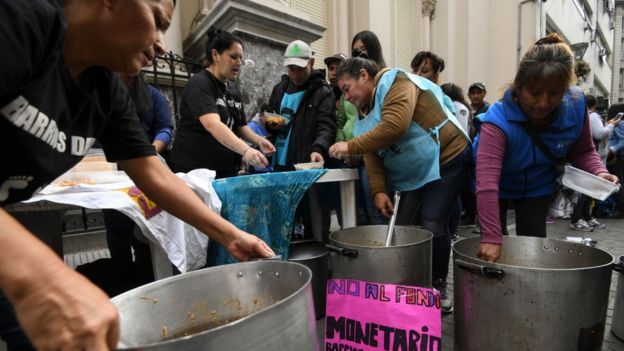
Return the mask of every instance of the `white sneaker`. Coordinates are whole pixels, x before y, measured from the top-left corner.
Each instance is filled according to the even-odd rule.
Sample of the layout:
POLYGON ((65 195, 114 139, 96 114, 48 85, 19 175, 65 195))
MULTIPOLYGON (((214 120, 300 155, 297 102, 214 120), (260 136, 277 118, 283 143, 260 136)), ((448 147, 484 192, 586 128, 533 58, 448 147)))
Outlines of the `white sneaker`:
POLYGON ((592 218, 588 221, 585 222, 590 226, 595 229, 605 229, 606 227, 606 225, 601 223, 597 220, 594 218, 592 218))
POLYGON ((594 227, 590 226, 587 222, 582 219, 579 219, 579 220, 570 224, 570 228, 579 231, 588 232, 592 232, 594 229, 594 227))

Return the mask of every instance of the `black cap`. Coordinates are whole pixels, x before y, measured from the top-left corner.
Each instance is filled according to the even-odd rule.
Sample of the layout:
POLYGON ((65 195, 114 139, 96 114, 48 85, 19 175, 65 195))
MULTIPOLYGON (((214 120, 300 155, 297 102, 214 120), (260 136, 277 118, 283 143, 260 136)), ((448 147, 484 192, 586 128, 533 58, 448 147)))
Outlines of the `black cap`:
POLYGON ((486 91, 485 85, 484 84, 480 82, 476 82, 476 83, 471 84, 468 90, 469 92, 474 89, 478 89, 481 90, 486 91))
POLYGON ((328 65, 332 62, 338 61, 343 62, 347 59, 346 55, 345 55, 341 53, 337 53, 333 55, 325 58, 324 61, 325 64, 328 65))

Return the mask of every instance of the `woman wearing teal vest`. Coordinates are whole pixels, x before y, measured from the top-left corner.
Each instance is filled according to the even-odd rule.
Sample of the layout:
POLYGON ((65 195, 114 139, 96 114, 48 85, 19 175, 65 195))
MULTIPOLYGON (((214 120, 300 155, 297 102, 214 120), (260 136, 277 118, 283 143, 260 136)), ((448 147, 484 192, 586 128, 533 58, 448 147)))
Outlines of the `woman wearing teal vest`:
POLYGON ((476 156, 476 190, 478 215, 482 233, 478 257, 489 262, 500 259, 503 235, 506 231, 506 215, 508 203, 513 202, 516 215, 516 235, 546 237, 546 217, 550 201, 557 188, 558 166, 564 160, 571 162, 574 166, 615 183, 619 180, 607 172, 593 146, 584 96, 580 89, 573 84, 575 80, 573 52, 558 35, 554 33, 541 39, 527 51, 521 61, 512 86, 506 91, 502 99, 491 106, 483 116, 479 135, 474 142, 476 156))
POLYGON ((443 312, 452 312, 452 301, 446 297, 446 284, 451 244, 448 222, 450 213, 458 195, 460 180, 466 177, 468 164, 472 155, 468 139, 453 114, 452 104, 445 104, 441 89, 431 81, 396 68, 380 70, 374 62, 359 57, 347 60, 338 70, 339 85, 348 100, 367 114, 365 118, 356 122, 353 139, 348 142, 339 142, 330 147, 330 154, 334 157, 363 154, 376 207, 388 218, 392 213, 394 207, 387 193, 397 190, 402 192, 396 223, 402 225, 414 225, 420 222, 428 230, 434 234, 432 275, 434 287, 441 291, 443 312))

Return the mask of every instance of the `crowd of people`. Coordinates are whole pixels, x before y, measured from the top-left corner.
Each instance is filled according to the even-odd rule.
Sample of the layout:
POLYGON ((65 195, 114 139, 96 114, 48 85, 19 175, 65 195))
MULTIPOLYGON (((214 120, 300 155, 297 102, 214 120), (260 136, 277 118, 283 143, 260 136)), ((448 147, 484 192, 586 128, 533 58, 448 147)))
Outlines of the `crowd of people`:
MULTIPOLYGON (((109 161, 115 161, 158 206, 205 232, 239 260, 273 256, 273 251, 260 239, 242 231, 215 214, 171 171, 186 172, 199 168, 213 169, 218 178, 239 176, 243 164, 251 172, 293 170, 296 163, 317 162, 329 167, 357 167, 361 180, 356 189, 357 225, 385 223, 394 214, 398 225, 418 225, 433 233, 432 285, 441 292, 443 312, 452 312, 453 304, 445 290, 453 235, 460 224, 480 225, 482 242, 476 255, 486 261, 498 261, 503 249, 507 211, 512 204, 516 212, 517 235, 545 237, 548 206, 558 188, 557 181, 566 162, 616 184, 624 171, 624 126, 618 123, 624 105, 613 105, 606 123, 594 112, 596 101, 575 86, 574 57, 570 48, 556 33, 540 39, 524 54, 514 79, 500 100, 490 105, 485 101, 486 85, 477 81, 467 88, 468 103, 460 86, 450 82, 438 86, 446 62, 438 55, 425 51, 415 54, 410 71, 386 66, 378 37, 370 31, 359 32, 352 41, 350 58, 340 52, 323 59, 327 70, 315 69, 315 54, 307 43, 297 39, 287 46, 283 56, 286 75, 278 77, 263 111, 248 122, 239 93, 245 82, 235 82, 241 70, 245 44, 231 32, 212 28, 207 33, 205 68, 190 79, 182 95, 179 124, 174 132, 165 98, 136 74, 164 49, 161 37, 171 21, 175 0, 137 1, 120 9, 116 2, 65 0, 60 6, 44 0, 27 2, 2 2, 3 23, 0 28, 8 54, 0 76, 0 114, 3 169, 0 173, 0 206, 26 200, 85 156, 70 145, 78 139, 91 145, 99 141, 109 161), (391 194, 400 190, 401 202, 395 215, 391 194), (157 156, 169 147, 168 168, 157 156), (33 41, 48 43, 44 46, 33 45, 33 41)), ((0 209, 0 236, 4 244, 0 257, 0 334, 15 350, 114 349, 119 335, 118 317, 106 294, 69 268, 4 209, 0 209)), ((105 212, 112 258, 129 265, 131 245, 137 257, 141 257, 140 245, 124 235, 133 226, 116 211, 105 212)), ((591 214, 591 198, 580 196, 571 223, 573 229, 586 230, 603 227, 591 214)), ((309 220, 305 199, 295 215, 309 220)), ((329 198, 323 210, 339 207, 329 198)), ((617 209, 623 211, 624 201, 619 200, 617 209)))

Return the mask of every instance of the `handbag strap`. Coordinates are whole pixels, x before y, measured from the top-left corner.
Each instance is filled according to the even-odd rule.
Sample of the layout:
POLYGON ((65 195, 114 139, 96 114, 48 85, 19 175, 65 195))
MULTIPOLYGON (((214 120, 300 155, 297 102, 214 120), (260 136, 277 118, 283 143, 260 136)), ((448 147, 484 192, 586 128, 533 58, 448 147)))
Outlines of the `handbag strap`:
POLYGON ((521 123, 522 128, 523 128, 542 152, 548 159, 554 162, 556 168, 561 167, 565 164, 565 157, 557 158, 552 152, 544 143, 539 136, 535 130, 530 126, 528 122, 524 122, 526 123, 521 123))

